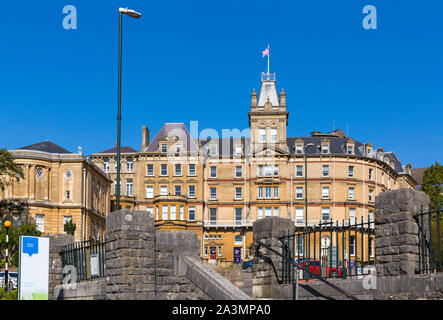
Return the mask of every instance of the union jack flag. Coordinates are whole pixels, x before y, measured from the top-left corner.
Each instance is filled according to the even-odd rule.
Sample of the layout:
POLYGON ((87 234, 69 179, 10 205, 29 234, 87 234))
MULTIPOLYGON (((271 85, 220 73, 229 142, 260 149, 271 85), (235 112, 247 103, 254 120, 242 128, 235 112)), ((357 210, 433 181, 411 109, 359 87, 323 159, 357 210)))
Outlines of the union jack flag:
POLYGON ((262 57, 265 57, 267 54, 269 57, 269 45, 267 49, 266 47, 266 49, 262 51, 262 57))

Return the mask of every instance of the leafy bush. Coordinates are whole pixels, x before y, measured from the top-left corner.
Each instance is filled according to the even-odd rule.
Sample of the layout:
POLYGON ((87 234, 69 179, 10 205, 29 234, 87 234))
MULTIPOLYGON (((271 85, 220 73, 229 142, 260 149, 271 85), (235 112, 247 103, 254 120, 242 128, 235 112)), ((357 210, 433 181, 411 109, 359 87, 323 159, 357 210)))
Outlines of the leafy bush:
POLYGON ((71 221, 73 220, 70 220, 66 222, 64 226, 64 230, 66 233, 72 235, 73 237, 76 229, 76 224, 71 221))
MULTIPOLYGON (((19 252, 19 239, 21 235, 36 236, 41 236, 41 232, 37 230, 35 225, 22 225, 10 227, 8 232, 9 238, 8 244, 9 254, 9 260, 10 264, 14 266, 18 266, 19 252)), ((0 257, 4 258, 6 249, 6 228, 2 227, 0 231, 0 257)))
POLYGON ((16 289, 6 292, 6 288, 1 288, 0 291, 0 300, 17 300, 18 298, 18 289, 16 289))

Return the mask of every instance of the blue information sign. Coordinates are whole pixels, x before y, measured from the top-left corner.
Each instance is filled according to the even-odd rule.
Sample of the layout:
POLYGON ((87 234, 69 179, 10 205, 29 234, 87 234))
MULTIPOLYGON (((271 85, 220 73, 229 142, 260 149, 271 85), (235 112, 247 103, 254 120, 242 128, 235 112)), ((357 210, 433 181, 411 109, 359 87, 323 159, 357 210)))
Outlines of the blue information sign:
POLYGON ((237 264, 241 262, 241 248, 239 247, 234 247, 234 263, 238 263, 237 264))

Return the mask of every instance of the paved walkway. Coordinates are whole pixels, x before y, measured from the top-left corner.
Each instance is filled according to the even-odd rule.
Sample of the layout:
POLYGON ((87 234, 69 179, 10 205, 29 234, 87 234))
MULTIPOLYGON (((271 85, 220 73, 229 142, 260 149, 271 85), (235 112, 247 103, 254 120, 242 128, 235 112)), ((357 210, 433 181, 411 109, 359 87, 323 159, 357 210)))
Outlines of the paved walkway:
POLYGON ((242 271, 243 281, 243 286, 238 286, 244 293, 251 297, 252 297, 252 273, 246 272, 247 271, 242 271))

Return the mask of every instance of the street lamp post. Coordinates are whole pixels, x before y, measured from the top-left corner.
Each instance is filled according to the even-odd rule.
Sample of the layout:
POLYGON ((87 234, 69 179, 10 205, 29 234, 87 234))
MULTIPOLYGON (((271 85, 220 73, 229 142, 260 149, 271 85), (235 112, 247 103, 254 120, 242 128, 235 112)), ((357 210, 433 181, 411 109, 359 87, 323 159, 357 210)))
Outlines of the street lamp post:
MULTIPOLYGON (((306 150, 308 146, 312 146, 315 144, 311 143, 307 143, 309 144, 304 145, 304 149, 305 169, 305 226, 304 230, 305 238, 303 242, 305 248, 304 251, 304 256, 306 255, 307 249, 307 239, 308 217, 308 197, 307 176, 307 154, 306 150)), ((305 270, 304 273, 304 277, 305 281, 308 275, 305 270)), ((306 260, 305 261, 305 265, 307 265, 306 260)))
POLYGON ((116 191, 116 210, 120 210, 120 175, 121 161, 120 157, 121 135, 121 86, 122 64, 122 15, 125 14, 133 18, 137 19, 141 17, 141 13, 135 11, 127 8, 119 8, 119 58, 118 81, 118 104, 117 127, 117 168, 116 191))
POLYGON ((304 150, 305 166, 305 228, 307 231, 308 224, 307 220, 308 216, 307 212, 308 210, 308 199, 307 180, 307 155, 306 150, 308 146, 314 146, 314 144, 313 143, 309 143, 304 146, 304 150))
POLYGON ((8 284, 9 284, 8 266, 9 254, 8 249, 9 237, 8 233, 9 229, 11 226, 11 221, 7 220, 4 222, 4 226, 6 229, 6 247, 5 266, 5 288, 6 292, 7 292, 9 288, 8 284))

